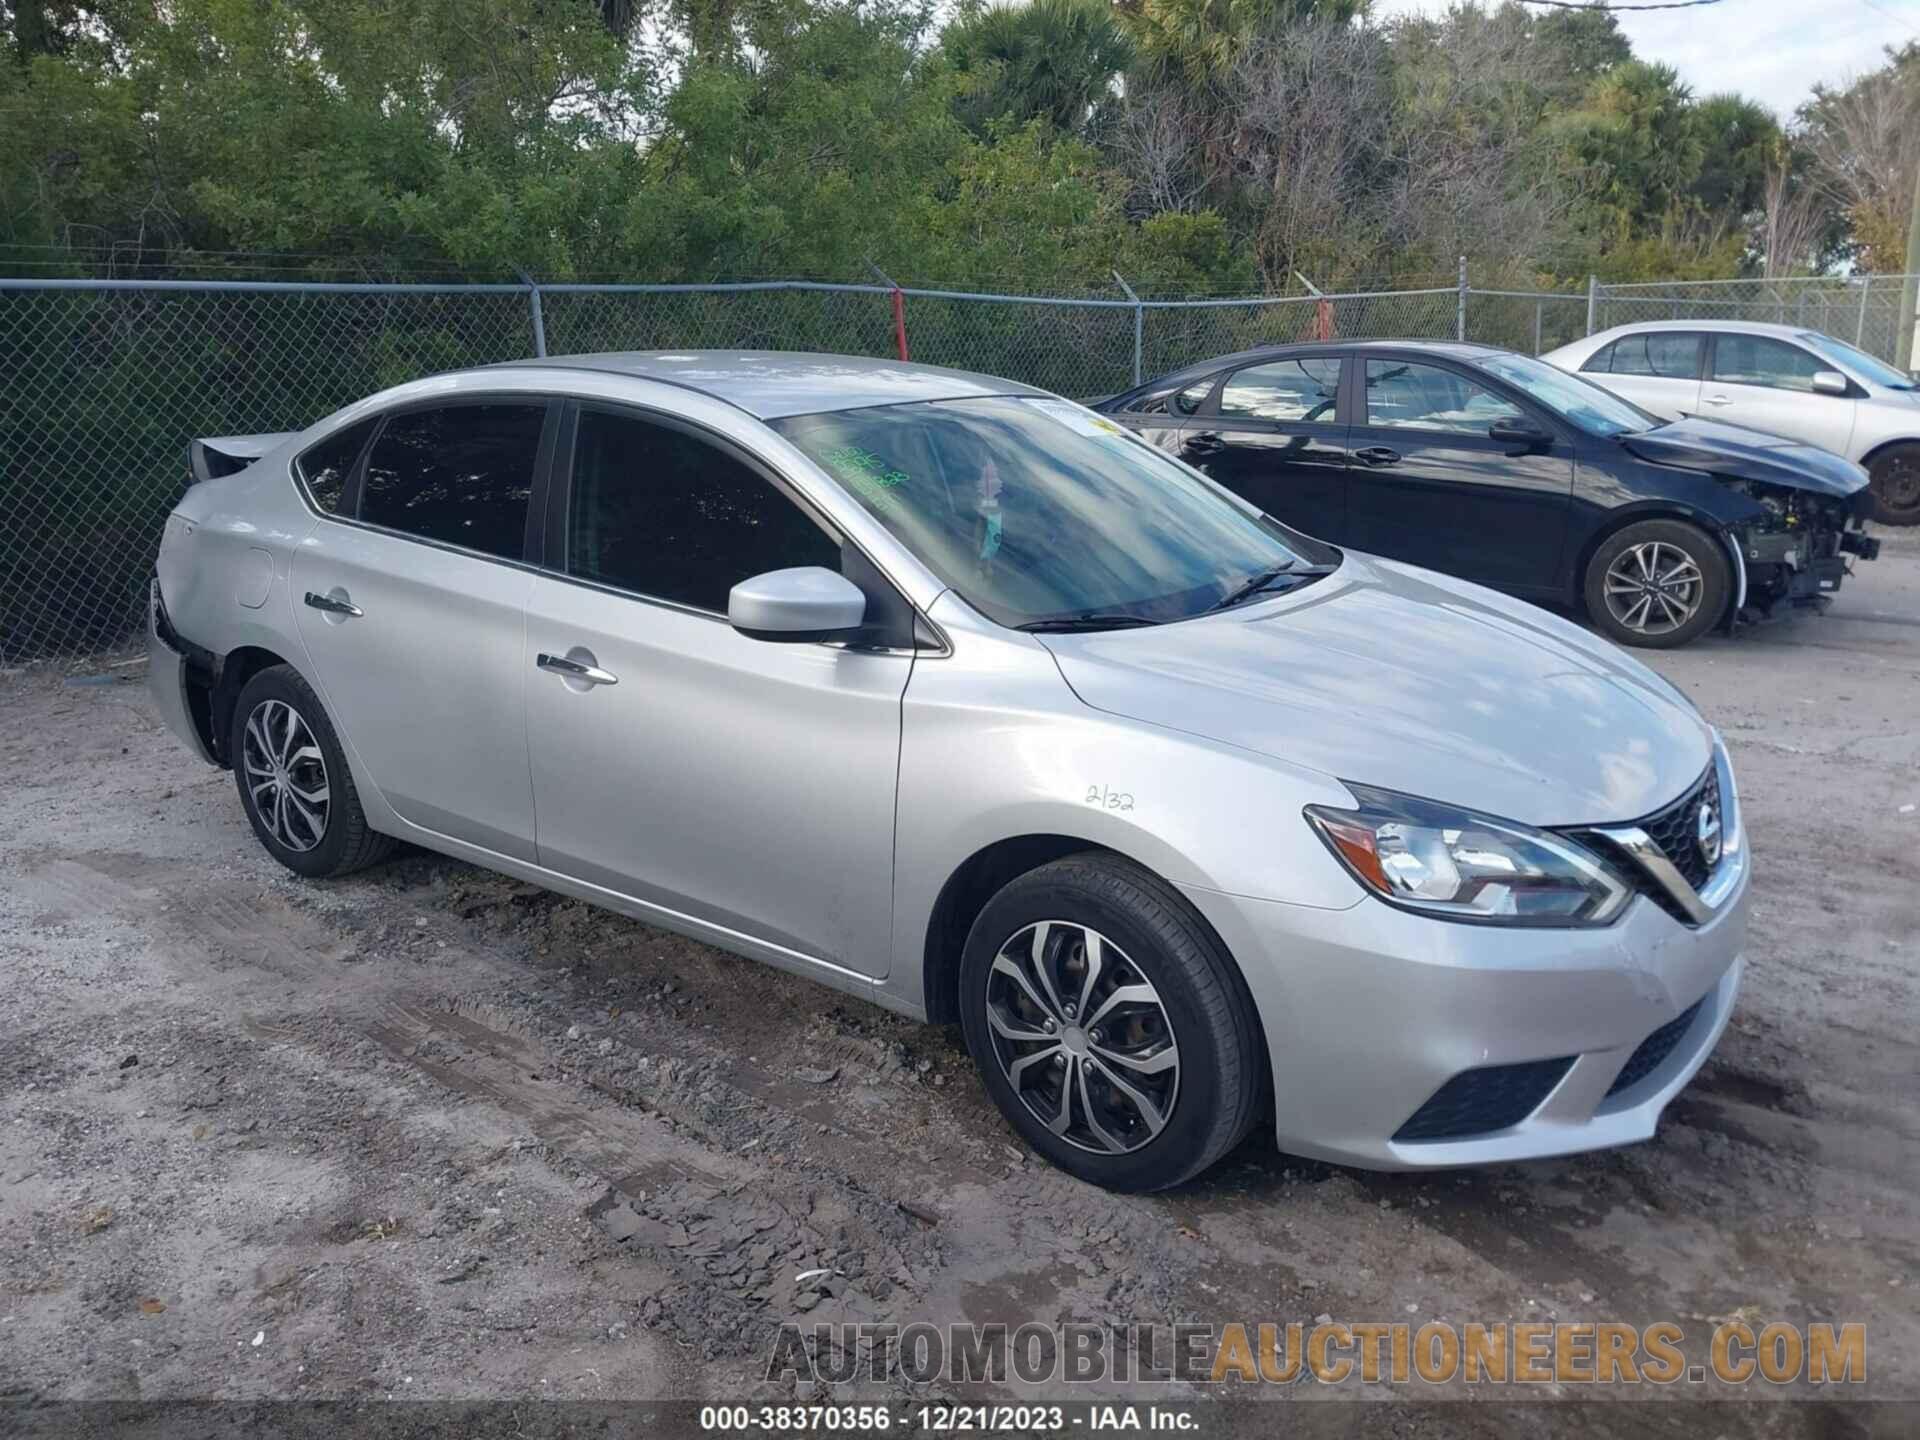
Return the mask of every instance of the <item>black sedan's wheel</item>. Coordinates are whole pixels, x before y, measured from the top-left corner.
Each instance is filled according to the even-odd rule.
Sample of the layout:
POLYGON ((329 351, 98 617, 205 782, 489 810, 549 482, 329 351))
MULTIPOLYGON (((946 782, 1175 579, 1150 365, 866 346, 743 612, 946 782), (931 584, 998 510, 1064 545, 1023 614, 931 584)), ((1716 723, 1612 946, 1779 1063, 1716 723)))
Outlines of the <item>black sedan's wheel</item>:
POLYGON ((1230 959, 1176 890, 1118 857, 1089 853, 1056 862, 1012 881, 987 904, 971 929, 962 964, 962 1019, 968 1047, 995 1102, 1028 1142, 1062 1168, 1091 1183, 1129 1192, 1176 1185, 1211 1165, 1244 1136, 1253 1119, 1262 1070, 1258 1023, 1230 959))
POLYGON ((1688 522, 1661 519, 1636 522, 1601 543, 1588 565, 1583 588, 1589 616, 1604 633, 1619 643, 1646 648, 1673 648, 1691 641, 1722 618, 1728 597, 1730 567, 1725 551, 1713 537, 1688 522))
POLYGON ((1920 524, 1920 445, 1907 444, 1893 447, 1875 458, 1870 468, 1871 488, 1875 501, 1875 518, 1885 524, 1904 526, 1920 524))
POLYGON ((279 665, 258 672, 242 688, 233 713, 229 748, 243 808, 259 840, 272 856, 294 872, 314 879, 341 875, 384 858, 394 842, 369 828, 334 729, 312 688, 291 666, 279 665))

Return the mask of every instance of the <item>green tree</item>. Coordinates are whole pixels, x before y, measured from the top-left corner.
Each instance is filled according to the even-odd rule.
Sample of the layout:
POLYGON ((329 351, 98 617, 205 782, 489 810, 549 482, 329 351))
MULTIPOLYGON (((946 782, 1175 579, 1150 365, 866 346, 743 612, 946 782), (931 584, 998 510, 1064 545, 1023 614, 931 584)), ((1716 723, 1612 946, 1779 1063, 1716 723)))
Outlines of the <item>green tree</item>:
POLYGON ((1366 8, 1366 0, 1118 0, 1116 10, 1134 37, 1142 61, 1150 72, 1161 77, 1178 76, 1192 86, 1205 86, 1226 72, 1258 34, 1309 21, 1350 22, 1366 8))
POLYGON ((1613 66, 1592 84, 1580 109, 1557 122, 1572 157, 1586 168, 1592 180, 1594 197, 1606 222, 1620 235, 1656 228, 1675 219, 1702 167, 1706 149, 1693 109, 1691 92, 1670 66, 1635 60, 1613 66))
POLYGON ((941 49, 962 80, 961 115, 977 134, 996 121, 1009 121, 1017 127, 1037 119, 1066 134, 1082 134, 1097 105, 1109 96, 1116 78, 1134 61, 1132 41, 1105 0, 1033 0, 1024 4, 998 4, 964 14, 941 33, 941 49))

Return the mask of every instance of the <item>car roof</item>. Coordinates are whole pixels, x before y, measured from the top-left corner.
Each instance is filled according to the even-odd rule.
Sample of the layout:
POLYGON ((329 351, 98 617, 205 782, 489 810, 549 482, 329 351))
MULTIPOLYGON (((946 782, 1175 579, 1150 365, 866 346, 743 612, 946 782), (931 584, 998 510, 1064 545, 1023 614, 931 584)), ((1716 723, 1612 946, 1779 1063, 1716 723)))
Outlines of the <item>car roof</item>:
POLYGON ((1422 353, 1467 360, 1508 352, 1502 347, 1472 342, 1414 338, 1337 338, 1332 340, 1276 343, 1206 359, 1129 388, 1127 394, 1185 382, 1243 365, 1304 355, 1346 354, 1363 350, 1422 353))
POLYGON ((606 352, 514 361, 484 369, 576 370, 669 383, 719 399, 763 420, 897 403, 1011 395, 1042 396, 1050 392, 984 374, 871 357, 795 352, 732 350, 606 352))
POLYGON ((1783 338, 1791 338, 1810 333, 1820 333, 1812 326, 1736 320, 1686 319, 1663 319, 1621 323, 1586 338, 1597 340, 1622 333, 1684 331, 1689 332, 1750 333, 1783 338))

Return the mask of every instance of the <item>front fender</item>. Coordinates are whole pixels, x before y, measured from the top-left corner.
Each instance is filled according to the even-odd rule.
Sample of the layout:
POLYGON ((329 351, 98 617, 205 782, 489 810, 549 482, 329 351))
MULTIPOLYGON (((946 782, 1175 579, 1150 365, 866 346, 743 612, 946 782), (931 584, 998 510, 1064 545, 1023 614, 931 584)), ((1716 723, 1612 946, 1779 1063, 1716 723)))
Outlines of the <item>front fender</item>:
POLYGON ((1310 830, 1300 811, 1307 803, 1351 804, 1347 790, 1332 776, 1188 734, 1091 710, 1074 697, 1046 648, 1026 636, 962 629, 943 618, 956 647, 945 659, 918 661, 903 704, 894 875, 893 973, 902 983, 919 974, 938 897, 949 880, 970 858, 998 842, 1028 836, 1063 836, 1117 852, 1177 885, 1333 910, 1351 908, 1362 892, 1310 830))

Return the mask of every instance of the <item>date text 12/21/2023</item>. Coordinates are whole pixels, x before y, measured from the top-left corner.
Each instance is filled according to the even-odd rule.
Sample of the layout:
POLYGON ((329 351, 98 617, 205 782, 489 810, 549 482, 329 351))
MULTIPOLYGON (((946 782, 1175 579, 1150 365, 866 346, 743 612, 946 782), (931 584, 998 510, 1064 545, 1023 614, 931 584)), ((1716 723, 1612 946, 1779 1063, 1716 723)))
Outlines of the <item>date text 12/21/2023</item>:
POLYGON ((1074 1428, 1095 1432, 1118 1431, 1198 1432, 1199 1416, 1183 1405, 1123 1404, 928 1404, 896 1412, 888 1405, 834 1405, 806 1404, 702 1406, 698 1417, 701 1430, 726 1433, 769 1432, 812 1432, 850 1434, 884 1434, 896 1428, 929 1435, 976 1433, 1060 1433, 1074 1428))

